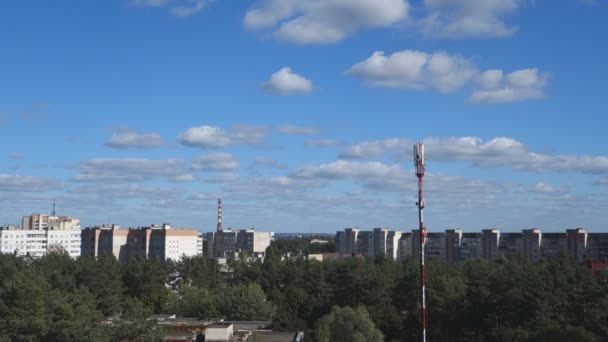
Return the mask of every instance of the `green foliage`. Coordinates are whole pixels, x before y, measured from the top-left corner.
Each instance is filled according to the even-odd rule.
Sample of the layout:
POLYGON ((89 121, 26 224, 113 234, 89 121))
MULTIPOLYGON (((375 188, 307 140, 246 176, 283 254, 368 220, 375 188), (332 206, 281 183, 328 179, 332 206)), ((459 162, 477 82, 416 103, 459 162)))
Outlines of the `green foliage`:
MULTIPOLYGON (((122 265, 113 256, 83 257, 75 260, 59 251, 39 259, 24 258, 0 254, 0 341, 73 341, 77 340, 106 341, 126 340, 153 341, 162 339, 162 332, 149 316, 154 313, 175 313, 180 316, 207 319, 221 318, 229 320, 272 320, 274 330, 307 331, 307 340, 334 339, 331 326, 342 332, 354 329, 344 317, 368 318, 360 335, 350 336, 351 340, 374 338, 364 335, 369 331, 380 331, 387 341, 420 341, 420 272, 417 257, 397 262, 384 259, 345 258, 321 263, 298 256, 283 258, 285 246, 271 244, 264 261, 230 260, 227 267, 219 268, 216 262, 203 257, 185 258, 178 262, 164 262, 135 258, 122 265)), ((472 259, 452 267, 436 260, 429 260, 427 267, 428 336, 431 341, 592 341, 608 339, 608 272, 598 272, 597 277, 563 253, 556 258, 532 263, 517 255, 510 255, 493 262, 472 259)))
POLYGON ((262 288, 257 284, 240 284, 227 287, 217 294, 217 307, 219 312, 225 319, 232 320, 267 320, 272 317, 273 309, 272 303, 268 302, 262 288))
POLYGON ((367 311, 364 307, 357 307, 355 310, 350 307, 342 307, 334 306, 329 314, 320 319, 317 323, 315 329, 315 335, 318 342, 383 342, 383 337, 381 331, 376 328, 367 311))

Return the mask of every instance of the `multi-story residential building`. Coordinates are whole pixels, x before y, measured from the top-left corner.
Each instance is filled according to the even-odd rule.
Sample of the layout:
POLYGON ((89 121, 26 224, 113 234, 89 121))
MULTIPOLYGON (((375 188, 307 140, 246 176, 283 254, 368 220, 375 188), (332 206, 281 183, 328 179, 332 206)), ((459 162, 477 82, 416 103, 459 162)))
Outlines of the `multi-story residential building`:
POLYGON ((16 227, 4 227, 0 229, 0 252, 5 253, 9 253, 21 256, 41 257, 53 251, 64 251, 72 257, 76 257, 80 256, 81 250, 81 232, 79 229, 69 230, 30 229, 30 230, 17 229, 16 227))
POLYGON ((567 235, 564 231, 564 233, 542 233, 541 237, 540 246, 540 250, 541 258, 553 258, 557 256, 561 252, 568 252, 567 235))
POLYGON ((598 261, 604 261, 608 260, 608 233, 588 233, 587 240, 587 244, 585 250, 585 257, 588 259, 598 261))
POLYGON ((451 265, 453 265, 469 259, 481 259, 483 255, 482 244, 482 233, 465 233, 459 229, 452 229, 450 230, 446 230, 446 262, 451 265))
POLYGON ((413 251, 412 240, 413 240, 411 232, 403 232, 399 240, 398 245, 399 243, 398 259, 403 259, 414 256, 413 255, 413 251))
POLYGON ((367 257, 374 257, 374 239, 373 231, 359 231, 357 241, 355 245, 354 254, 361 255, 367 257))
MULTIPOLYGON (((501 233, 498 229, 483 229, 481 233, 466 233, 458 229, 449 229, 442 233, 427 233, 425 251, 427 258, 435 258, 439 260, 444 260, 451 265, 470 259, 482 259, 493 261, 507 254, 519 253, 527 259, 533 261, 554 257, 561 253, 567 253, 581 263, 586 260, 597 261, 603 261, 608 260, 608 233, 588 233, 582 228, 570 229, 562 233, 542 233, 539 228, 525 229, 520 232, 501 233)), ((410 233, 394 232, 384 228, 376 228, 372 231, 361 231, 351 228, 336 233, 336 242, 337 252, 341 255, 358 255, 366 257, 383 256, 401 259, 419 255, 420 247, 419 230, 414 230, 410 233)))
POLYGON ((136 228, 120 229, 120 225, 108 225, 86 228, 82 232, 82 255, 97 256, 105 253, 112 254, 121 261, 125 261, 134 256, 142 256, 163 261, 168 260, 178 260, 185 256, 194 256, 202 254, 202 243, 198 229, 176 229, 167 224, 136 228))
POLYGON ((484 259, 492 261, 496 260, 499 256, 499 251, 500 231, 497 229, 483 229, 482 232, 482 255, 484 259))
POLYGON ((249 256, 255 258, 264 257, 267 249, 270 245, 274 234, 271 232, 260 232, 253 229, 234 230, 230 229, 224 229, 214 232, 208 232, 206 235, 206 242, 207 248, 205 255, 211 258, 224 258, 238 255, 240 253, 245 253, 249 256))
POLYGON ((26 230, 75 230, 80 229, 80 220, 72 217, 66 216, 56 216, 44 214, 34 214, 27 216, 23 216, 22 221, 21 229, 26 230))
MULTIPOLYGON (((430 231, 427 235, 425 242, 425 254, 427 259, 434 258, 440 260, 445 260, 446 256, 446 233, 440 233, 436 232, 430 233, 430 231)), ((412 245, 413 255, 416 256, 420 254, 420 230, 417 229, 412 231, 412 245)))
POLYGON ((537 228, 531 229, 524 229, 522 232, 522 252, 523 256, 529 260, 534 261, 538 261, 541 257, 542 235, 541 230, 537 228))
POLYGON ((346 256, 351 256, 358 255, 368 257, 389 257, 395 259, 401 258, 403 253, 406 253, 405 249, 406 245, 402 232, 392 231, 387 228, 375 228, 371 231, 362 231, 357 228, 347 228, 343 231, 336 232, 336 252, 341 255, 346 256))
POLYGON ((389 229, 385 228, 374 228, 373 231, 372 241, 373 245, 373 255, 379 257, 387 257, 387 241, 389 229))
POLYGON ((402 245, 401 244, 401 238, 404 232, 398 231, 389 231, 387 235, 386 252, 383 256, 396 260, 400 258, 402 245))

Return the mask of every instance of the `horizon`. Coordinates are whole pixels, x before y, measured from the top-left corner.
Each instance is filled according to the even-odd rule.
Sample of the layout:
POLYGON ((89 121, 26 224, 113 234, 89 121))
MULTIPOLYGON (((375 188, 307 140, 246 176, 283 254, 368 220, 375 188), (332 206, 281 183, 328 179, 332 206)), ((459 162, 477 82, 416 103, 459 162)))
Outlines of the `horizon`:
POLYGON ((0 19, 7 29, 0 32, 4 53, 0 71, 0 130, 5 142, 0 153, 0 225, 19 224, 23 214, 50 212, 56 200, 57 214, 81 219, 82 227, 114 223, 136 227, 158 222, 205 231, 216 226, 216 198, 222 198, 224 227, 249 227, 277 233, 299 232, 332 234, 346 227, 385 227, 406 232, 417 225, 416 193, 417 183, 411 152, 413 143, 421 141, 426 147, 425 220, 429 232, 446 231, 434 227, 496 227, 505 233, 536 227, 553 233, 582 227, 589 232, 608 232, 608 143, 604 83, 608 75, 605 14, 608 2, 578 0, 556 3, 509 0, 494 1, 482 6, 464 1, 360 0, 347 3, 329 1, 313 6, 302 0, 284 8, 275 0, 256 0, 251 2, 162 0, 128 0, 42 3, 24 0, 2 4, 0 19))

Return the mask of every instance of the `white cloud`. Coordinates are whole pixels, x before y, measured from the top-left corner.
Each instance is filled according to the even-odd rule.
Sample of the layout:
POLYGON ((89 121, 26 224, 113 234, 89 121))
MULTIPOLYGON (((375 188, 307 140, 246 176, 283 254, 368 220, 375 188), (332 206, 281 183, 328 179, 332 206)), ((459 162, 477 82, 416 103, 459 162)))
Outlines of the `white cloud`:
POLYGON ((509 36, 517 31, 517 27, 510 27, 503 21, 503 17, 516 11, 523 0, 425 0, 426 16, 415 24, 426 35, 448 38, 483 37, 502 37, 509 36))
POLYGON ((313 86, 311 81, 298 74, 294 73, 290 67, 284 67, 271 75, 270 79, 261 84, 262 89, 268 93, 282 95, 291 95, 306 94, 312 91, 313 86))
POLYGON ((312 135, 320 133, 320 129, 316 127, 301 126, 291 125, 282 125, 276 128, 279 133, 290 135, 312 135))
POLYGON ((252 169, 256 169, 260 167, 272 168, 277 169, 285 169, 286 165, 281 163, 274 159, 266 157, 256 157, 252 163, 251 167, 252 169))
POLYGON ((185 174, 183 164, 183 160, 179 159, 151 160, 152 159, 129 158, 116 159, 108 158, 98 158, 81 162, 74 167, 80 172, 70 178, 76 182, 115 182, 142 181, 159 178, 177 179, 185 174))
POLYGON ((559 195, 567 193, 570 191, 569 187, 563 186, 565 187, 557 187, 543 182, 539 182, 531 186, 523 187, 521 191, 528 193, 532 193, 544 195, 553 195, 557 194, 559 195))
POLYGON ((460 88, 470 81, 477 72, 475 66, 468 60, 462 57, 441 52, 430 54, 424 52, 412 50, 402 50, 386 56, 383 51, 376 51, 367 59, 352 66, 346 73, 359 79, 369 86, 422 90, 423 89, 432 88, 443 93, 454 91, 460 88))
POLYGON ((7 192, 25 192, 42 191, 55 190, 61 188, 61 182, 55 179, 43 177, 28 176, 7 174, 0 173, 0 190, 7 192))
POLYGON ((162 7, 171 4, 170 12, 173 16, 182 18, 190 16, 199 12, 204 9, 206 5, 215 0, 131 0, 131 4, 135 6, 144 7, 162 7))
POLYGON ((313 139, 305 141, 305 145, 307 147, 331 147, 339 145, 340 143, 339 141, 330 139, 313 139))
POLYGON ((189 3, 190 4, 177 6, 171 9, 171 14, 177 17, 187 17, 197 13, 204 9, 208 1, 202 0, 190 0, 189 3))
POLYGON ((207 182, 212 183, 232 183, 237 181, 241 178, 238 174, 232 173, 221 173, 223 174, 219 174, 211 176, 205 179, 207 182))
MULTIPOLYGON (((480 167, 508 167, 518 170, 537 172, 577 172, 597 174, 608 174, 608 156, 599 156, 555 155, 531 152, 525 144, 517 140, 507 137, 499 137, 486 141, 477 137, 453 137, 451 138, 429 138, 423 140, 428 160, 448 162, 467 162, 480 167)), ((414 141, 407 139, 392 138, 384 140, 354 144, 347 147, 340 154, 340 158, 365 158, 378 157, 386 153, 396 153, 399 160, 411 160, 411 147, 414 141)))
POLYGON ((477 80, 478 90, 477 88, 468 100, 472 103, 486 103, 517 102, 532 99, 539 99, 546 96, 544 88, 548 80, 548 74, 539 72, 537 69, 522 69, 510 73, 504 76, 502 70, 489 70, 479 75, 477 80))
POLYGON ((192 169, 198 171, 231 171, 239 168, 239 163, 237 159, 232 155, 227 153, 214 153, 194 158, 192 162, 192 169))
POLYGON ((300 44, 324 44, 335 43, 356 32, 365 29, 387 27, 407 18, 409 6, 406 0, 326 0, 322 1, 312 0, 266 0, 258 2, 246 12, 244 26, 250 30, 259 30, 270 29, 279 39, 300 44))
POLYGON ((191 182, 195 181, 197 179, 191 174, 180 174, 171 179, 172 182, 182 183, 191 182))
POLYGON ((156 133, 140 133, 130 130, 121 130, 120 132, 114 133, 111 138, 104 144, 109 147, 119 149, 128 149, 132 148, 137 149, 148 149, 166 146, 166 142, 162 139, 160 135, 156 133))
POLYGON ((541 98, 545 96, 544 88, 548 81, 548 74, 533 68, 517 70, 510 73, 505 76, 503 71, 498 69, 487 70, 480 73, 477 68, 469 59, 456 55, 450 55, 444 52, 438 52, 430 54, 414 50, 402 50, 387 56, 383 51, 376 51, 367 59, 353 65, 345 73, 361 80, 365 84, 372 87, 382 87, 403 89, 422 90, 431 88, 442 93, 453 92, 473 83, 477 86, 468 101, 474 104, 508 102, 514 102, 541 98))
POLYGON ((356 159, 380 157, 387 152, 392 152, 410 150, 413 143, 412 141, 398 138, 392 138, 388 139, 369 142, 364 142, 348 146, 340 153, 339 157, 345 159, 356 159))
POLYGON ((265 136, 266 128, 262 126, 251 126, 241 125, 235 126, 227 130, 219 127, 210 126, 204 125, 205 126, 191 127, 186 131, 179 134, 178 138, 181 143, 186 146, 204 148, 219 148, 234 145, 258 144, 265 136))

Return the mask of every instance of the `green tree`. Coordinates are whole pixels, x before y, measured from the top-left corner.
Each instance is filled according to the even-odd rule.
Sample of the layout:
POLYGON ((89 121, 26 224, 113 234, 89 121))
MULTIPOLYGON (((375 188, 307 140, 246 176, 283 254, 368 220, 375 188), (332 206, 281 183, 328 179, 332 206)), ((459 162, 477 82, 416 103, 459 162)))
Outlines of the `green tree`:
POLYGON ((108 316, 120 313, 121 306, 125 290, 122 281, 120 264, 113 255, 109 254, 100 255, 97 259, 90 257, 80 257, 76 262, 76 274, 77 284, 88 289, 95 298, 97 308, 104 316, 108 316))
POLYGON ((347 307, 342 308, 335 306, 328 315, 325 316, 318 321, 315 328, 315 336, 319 342, 383 342, 383 335, 376 327, 365 308, 361 307, 354 309, 347 307))
POLYGON ((274 309, 272 303, 268 302, 262 289, 258 284, 238 285, 229 286, 217 293, 217 306, 219 314, 223 317, 230 320, 271 320, 274 309))

